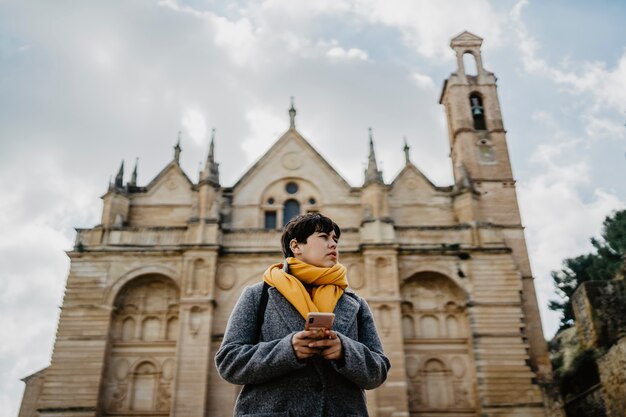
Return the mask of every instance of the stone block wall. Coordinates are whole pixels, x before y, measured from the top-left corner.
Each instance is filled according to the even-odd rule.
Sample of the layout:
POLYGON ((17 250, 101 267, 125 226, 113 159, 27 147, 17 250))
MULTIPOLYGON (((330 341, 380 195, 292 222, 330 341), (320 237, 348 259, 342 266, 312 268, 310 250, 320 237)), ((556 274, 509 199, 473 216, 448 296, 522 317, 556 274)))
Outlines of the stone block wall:
POLYGON ((606 407, 606 413, 608 417, 621 417, 626 416, 626 337, 622 337, 598 362, 598 366, 600 375, 601 382, 604 392, 606 407))
POLYGON ((591 281, 583 283, 574 294, 572 298, 572 303, 576 319, 576 325, 581 345, 587 349, 597 347, 609 347, 620 338, 626 336, 626 281, 611 281, 591 281))

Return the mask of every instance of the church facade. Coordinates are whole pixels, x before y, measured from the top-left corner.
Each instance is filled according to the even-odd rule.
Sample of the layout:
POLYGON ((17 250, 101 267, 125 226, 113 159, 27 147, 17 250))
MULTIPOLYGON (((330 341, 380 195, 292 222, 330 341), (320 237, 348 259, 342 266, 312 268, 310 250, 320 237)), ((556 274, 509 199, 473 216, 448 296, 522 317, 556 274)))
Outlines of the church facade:
POLYGON ((189 179, 179 165, 180 146, 175 147, 175 157, 147 186, 137 186, 136 173, 124 184, 122 169, 104 197, 101 223, 93 228, 78 230, 75 247, 69 254, 71 265, 50 367, 25 378, 26 386, 20 417, 169 416, 183 417, 230 416, 239 388, 221 380, 213 364, 230 312, 243 288, 259 281, 268 265, 282 261, 279 242, 282 225, 296 214, 319 210, 342 226, 340 261, 347 267, 350 286, 367 299, 392 367, 385 385, 366 394, 371 417, 453 417, 556 416, 545 388, 550 382, 551 369, 543 336, 496 89, 496 77, 481 66, 481 39, 465 31, 451 41, 458 67, 444 83, 440 101, 447 115, 454 184, 444 187, 434 186, 407 157, 405 167, 390 184, 385 183, 378 168, 371 136, 369 160, 362 187, 350 186, 295 129, 295 108, 290 109, 290 128, 233 187, 221 187, 212 142, 206 164, 197 183, 189 179), (472 55, 478 72, 470 76, 464 69, 464 54, 472 55))

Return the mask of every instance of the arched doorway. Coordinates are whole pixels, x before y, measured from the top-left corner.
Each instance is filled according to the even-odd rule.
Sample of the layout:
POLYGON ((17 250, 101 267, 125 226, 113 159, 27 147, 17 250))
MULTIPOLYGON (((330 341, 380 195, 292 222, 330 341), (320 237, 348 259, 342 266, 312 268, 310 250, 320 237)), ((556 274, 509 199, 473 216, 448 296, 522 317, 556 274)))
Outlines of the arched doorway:
POLYGON ((434 272, 421 272, 406 280, 401 289, 402 305, 402 321, 410 413, 411 417, 435 415, 445 417, 476 416, 475 383, 475 372, 470 353, 469 335, 470 331, 466 308, 466 296, 462 289, 447 276, 434 272))
POLYGON ((175 283, 167 277, 157 274, 149 274, 134 279, 125 285, 115 298, 111 319, 109 337, 109 352, 106 361, 106 370, 103 385, 102 415, 123 417, 130 416, 153 416, 168 415, 171 407, 171 392, 175 368, 176 340, 178 336, 179 290, 175 283))

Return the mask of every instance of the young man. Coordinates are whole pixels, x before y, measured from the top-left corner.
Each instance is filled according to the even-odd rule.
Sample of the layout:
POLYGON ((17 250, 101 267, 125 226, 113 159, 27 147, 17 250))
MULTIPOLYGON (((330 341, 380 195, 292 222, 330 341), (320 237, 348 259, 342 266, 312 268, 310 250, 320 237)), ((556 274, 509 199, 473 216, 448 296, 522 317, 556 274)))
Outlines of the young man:
POLYGON ((384 354, 368 304, 348 287, 345 267, 338 263, 340 229, 332 220, 318 213, 311 213, 294 218, 285 226, 281 240, 286 262, 270 266, 263 276, 264 282, 245 288, 230 317, 222 345, 216 354, 215 361, 220 375, 231 383, 244 385, 235 405, 234 416, 283 416, 300 417, 368 416, 363 389, 374 389, 385 381, 391 363, 384 354), (314 332, 303 330, 308 312, 331 312, 336 314, 332 330, 327 330, 325 339, 313 339, 314 332))

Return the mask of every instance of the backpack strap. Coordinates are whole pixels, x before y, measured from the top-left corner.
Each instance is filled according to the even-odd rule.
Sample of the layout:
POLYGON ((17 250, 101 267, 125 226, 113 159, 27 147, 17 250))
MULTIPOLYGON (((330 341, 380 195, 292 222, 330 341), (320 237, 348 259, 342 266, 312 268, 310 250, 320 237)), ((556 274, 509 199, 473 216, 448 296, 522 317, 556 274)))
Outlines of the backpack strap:
POLYGON ((261 336, 261 328, 263 324, 264 320, 264 316, 269 296, 268 291, 270 287, 268 283, 264 282, 262 287, 262 291, 261 296, 257 310, 256 338, 257 344, 260 340, 261 336))

